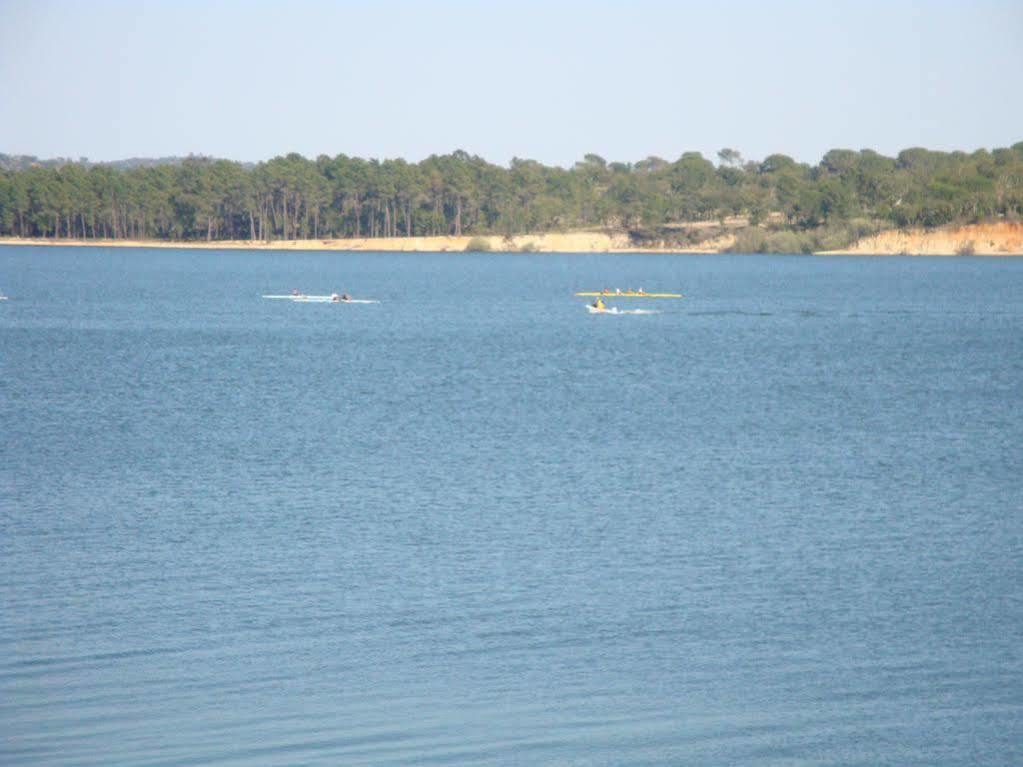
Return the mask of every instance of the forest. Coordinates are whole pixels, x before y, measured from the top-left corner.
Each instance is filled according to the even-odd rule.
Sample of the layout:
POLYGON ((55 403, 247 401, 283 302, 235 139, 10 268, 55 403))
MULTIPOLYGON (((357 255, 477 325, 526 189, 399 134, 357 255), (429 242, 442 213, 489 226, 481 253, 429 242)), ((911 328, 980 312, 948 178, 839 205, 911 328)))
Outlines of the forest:
POLYGON ((994 219, 1017 220, 1023 215, 1023 141, 1004 149, 944 152, 911 147, 890 158, 870 150, 832 149, 814 166, 775 153, 758 162, 746 161, 736 149, 722 149, 714 162, 693 151, 671 161, 652 156, 634 163, 611 162, 590 153, 569 169, 516 158, 506 168, 460 150, 414 162, 320 155, 314 161, 294 153, 253 164, 201 157, 107 164, 78 161, 16 162, 17 158, 0 154, 0 236, 10 237, 190 241, 319 239, 440 235, 519 234, 599 228, 629 232, 634 241, 670 244, 690 236, 681 222, 711 222, 742 216, 757 229, 801 237, 796 247, 838 246, 881 228, 929 227, 994 219))

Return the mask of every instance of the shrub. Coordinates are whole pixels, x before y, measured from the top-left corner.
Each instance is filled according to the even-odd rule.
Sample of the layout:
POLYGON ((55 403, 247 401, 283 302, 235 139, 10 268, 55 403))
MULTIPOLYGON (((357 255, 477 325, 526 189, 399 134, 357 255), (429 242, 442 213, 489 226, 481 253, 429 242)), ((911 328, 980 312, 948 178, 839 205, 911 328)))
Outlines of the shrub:
POLYGON ((748 227, 737 232, 732 246, 728 248, 729 252, 734 253, 760 253, 765 252, 764 247, 766 239, 766 234, 760 227, 748 227))
POLYGON ((465 252, 490 252, 492 248, 489 238, 476 236, 470 239, 465 248, 465 252))
POLYGON ((813 239, 812 235, 798 233, 791 231, 779 231, 768 236, 764 244, 764 252, 790 254, 813 252, 813 239))

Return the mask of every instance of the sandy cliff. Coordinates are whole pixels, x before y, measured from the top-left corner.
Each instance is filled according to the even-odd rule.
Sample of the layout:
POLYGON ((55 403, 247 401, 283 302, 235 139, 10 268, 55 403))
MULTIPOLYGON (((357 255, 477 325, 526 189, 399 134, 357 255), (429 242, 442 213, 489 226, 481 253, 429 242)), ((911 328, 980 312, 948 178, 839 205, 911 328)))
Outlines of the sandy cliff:
MULTIPOLYGON (((238 241, 186 242, 111 240, 72 240, 0 238, 0 244, 176 248, 359 251, 436 252, 463 252, 469 250, 487 250, 497 252, 629 253, 648 252, 689 253, 717 253, 727 251, 735 242, 734 228, 687 247, 661 247, 639 248, 632 244, 626 232, 584 231, 513 236, 459 236, 299 240, 266 242, 238 241)), ((847 248, 823 252, 819 255, 851 254, 856 255, 1023 255, 1023 223, 996 222, 928 230, 888 230, 863 239, 847 248)))
POLYGON ((932 230, 887 230, 861 240, 848 248, 824 252, 823 255, 836 254, 870 254, 889 255, 893 254, 926 255, 1023 255, 1023 223, 1003 222, 948 227, 932 230))

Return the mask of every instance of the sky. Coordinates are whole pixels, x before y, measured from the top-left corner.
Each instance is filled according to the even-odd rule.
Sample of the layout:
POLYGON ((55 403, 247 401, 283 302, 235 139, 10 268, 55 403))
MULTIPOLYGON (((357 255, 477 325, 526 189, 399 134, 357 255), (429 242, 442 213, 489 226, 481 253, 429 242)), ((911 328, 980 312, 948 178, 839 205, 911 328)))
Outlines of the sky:
POLYGON ((830 148, 870 148, 891 156, 911 145, 943 150, 1001 147, 1023 140, 1023 0, 766 2, 719 0, 714 2, 413 0, 260 2, 0 0, 0 153, 104 160, 198 154, 255 162, 290 152, 418 160, 459 149, 503 165, 516 156, 568 167, 588 153, 627 163, 653 155, 673 160, 686 151, 699 151, 712 160, 723 146, 736 149, 750 161, 778 151, 813 164, 830 148))

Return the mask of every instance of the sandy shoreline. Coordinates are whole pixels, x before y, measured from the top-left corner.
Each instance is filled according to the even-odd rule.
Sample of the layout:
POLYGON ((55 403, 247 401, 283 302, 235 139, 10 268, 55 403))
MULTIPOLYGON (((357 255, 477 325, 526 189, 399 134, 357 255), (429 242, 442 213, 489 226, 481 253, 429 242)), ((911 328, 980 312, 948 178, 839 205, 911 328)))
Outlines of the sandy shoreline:
POLYGON ((235 249, 256 250, 368 252, 470 252, 470 242, 475 250, 483 243, 481 250, 496 252, 539 253, 682 253, 709 252, 691 249, 656 249, 631 247, 626 233, 576 232, 513 236, 457 236, 298 240, 264 242, 260 241, 238 240, 173 242, 152 240, 87 240, 24 238, 0 238, 0 245, 80 246, 103 247, 169 248, 229 250, 235 249))
MULTIPOLYGON (((735 234, 727 233, 685 248, 637 248, 631 244, 627 233, 583 232, 506 236, 497 235, 296 240, 266 242, 245 240, 172 242, 153 240, 86 240, 27 238, 0 238, 0 245, 14 245, 241 250, 456 253, 477 251, 528 253, 620 253, 714 254, 727 252, 735 241, 735 234)), ((846 248, 819 252, 814 255, 940 255, 1023 256, 1023 224, 1009 221, 948 227, 934 230, 887 230, 866 238, 846 248)))
POLYGON ((933 230, 912 229, 908 230, 887 230, 861 240, 849 247, 831 251, 824 251, 816 255, 916 255, 939 256, 969 255, 988 256, 1023 256, 1023 223, 1009 222, 995 222, 941 228, 933 230))

